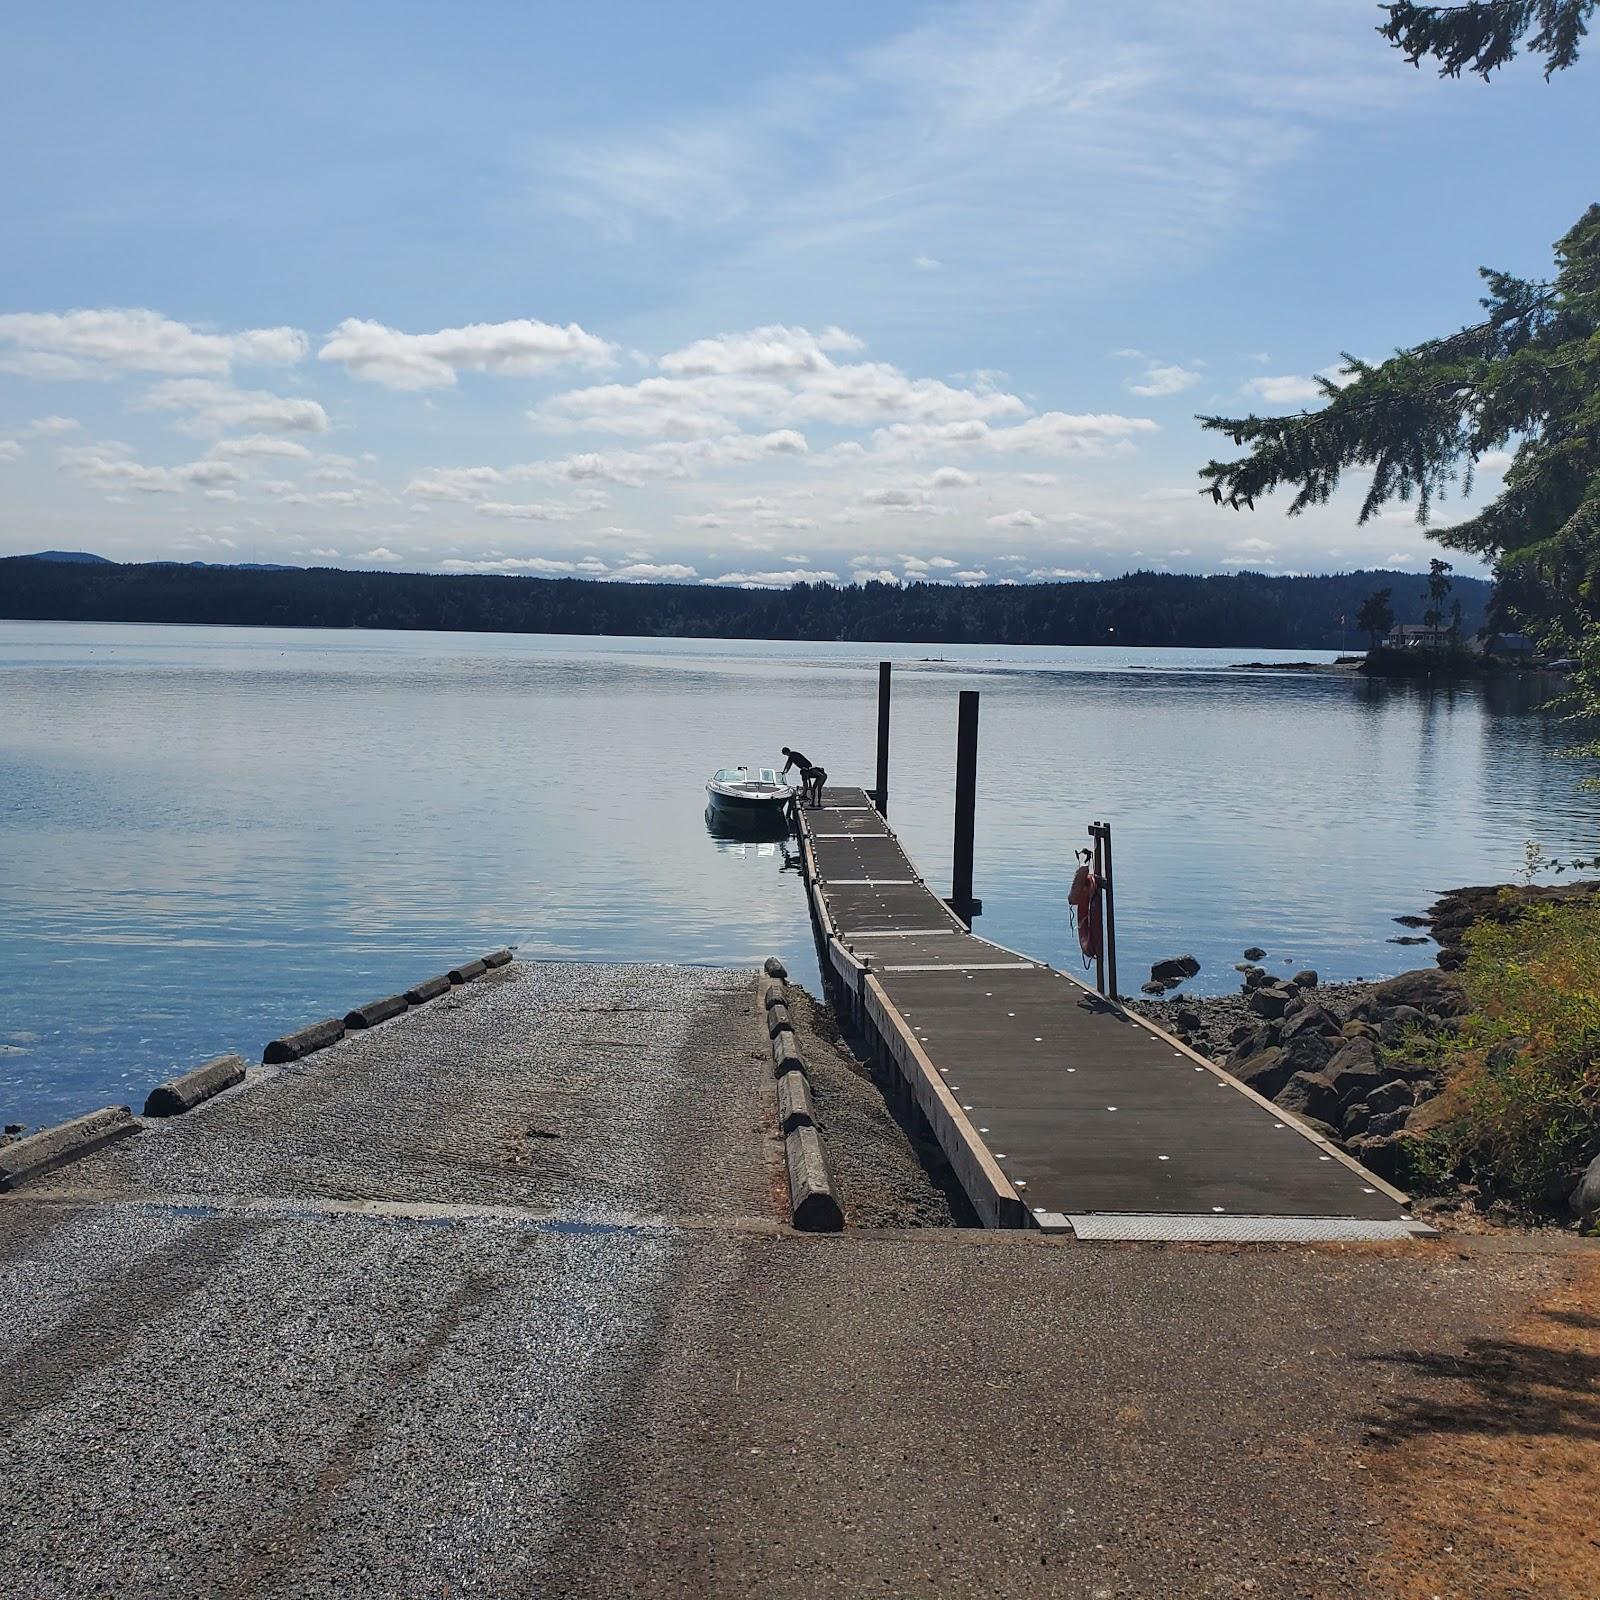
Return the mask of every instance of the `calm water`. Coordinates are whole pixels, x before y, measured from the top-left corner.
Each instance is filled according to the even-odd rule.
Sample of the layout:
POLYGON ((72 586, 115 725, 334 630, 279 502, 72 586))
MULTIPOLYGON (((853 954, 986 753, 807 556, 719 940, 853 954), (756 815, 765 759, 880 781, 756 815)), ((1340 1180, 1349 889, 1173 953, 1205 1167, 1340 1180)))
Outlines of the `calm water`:
POLYGON ((1600 800, 1577 792, 1574 766, 1548 758, 1563 738, 1523 685, 1435 692, 1320 675, 1228 672, 1247 652, 781 644, 0 623, 0 1119, 36 1123, 111 1101, 135 1103, 166 1073, 228 1048, 253 1057, 274 1033, 402 987, 458 959, 505 942, 534 957, 751 963, 776 950, 815 981, 802 885, 776 846, 719 843, 703 825, 703 779, 719 764, 770 759, 784 742, 802 747, 841 780, 872 782, 877 659, 897 659, 891 815, 932 882, 948 880, 957 690, 979 688, 982 701, 976 888, 986 904, 980 932, 1062 963, 1071 958, 1063 894, 1085 823, 1099 815, 1115 823, 1123 987, 1135 987, 1153 958, 1191 950, 1204 964, 1196 989, 1231 987, 1241 948, 1260 942, 1276 964, 1311 964, 1333 979, 1392 972, 1430 957, 1385 942, 1438 888, 1517 875, 1528 838, 1557 853, 1594 853, 1600 800))

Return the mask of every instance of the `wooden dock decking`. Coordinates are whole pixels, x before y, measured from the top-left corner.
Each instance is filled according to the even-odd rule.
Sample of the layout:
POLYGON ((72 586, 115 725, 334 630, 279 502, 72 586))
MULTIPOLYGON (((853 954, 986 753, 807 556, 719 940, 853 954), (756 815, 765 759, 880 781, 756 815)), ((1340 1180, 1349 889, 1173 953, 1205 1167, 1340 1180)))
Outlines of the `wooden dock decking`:
POLYGON ((1090 1239, 1297 1241, 1399 1238, 1432 1231, 1410 1218, 1404 1195, 1160 1029, 1098 995, 1074 977, 972 934, 922 878, 864 789, 829 787, 822 808, 797 812, 811 905, 825 964, 843 984, 858 1026, 896 1063, 984 1223, 990 1226, 1034 1226, 1090 1239))

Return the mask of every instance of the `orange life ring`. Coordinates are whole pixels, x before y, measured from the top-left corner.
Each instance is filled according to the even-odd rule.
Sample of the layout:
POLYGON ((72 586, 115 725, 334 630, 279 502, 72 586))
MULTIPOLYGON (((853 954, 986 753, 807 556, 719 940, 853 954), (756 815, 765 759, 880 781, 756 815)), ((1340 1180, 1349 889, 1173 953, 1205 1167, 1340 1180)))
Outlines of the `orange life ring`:
POLYGON ((1077 867, 1068 896, 1068 903, 1072 910, 1085 967, 1093 963, 1100 956, 1102 939, 1100 883, 1089 864, 1077 867))

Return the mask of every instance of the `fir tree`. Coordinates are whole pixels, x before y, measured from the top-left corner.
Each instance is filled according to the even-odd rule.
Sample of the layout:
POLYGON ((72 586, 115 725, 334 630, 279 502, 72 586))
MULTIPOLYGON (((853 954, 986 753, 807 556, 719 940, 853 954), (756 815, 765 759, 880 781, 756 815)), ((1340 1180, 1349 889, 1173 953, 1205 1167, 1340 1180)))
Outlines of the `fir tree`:
POLYGON ((1389 585, 1374 591, 1361 605, 1356 616, 1357 627, 1368 634, 1369 648, 1376 651, 1380 638, 1386 636, 1395 624, 1395 616, 1391 601, 1393 590, 1389 585))
POLYGON ((1438 5, 1403 3, 1384 5, 1389 18, 1378 31, 1404 53, 1411 65, 1419 65, 1424 55, 1439 61, 1441 75, 1455 77, 1465 69, 1485 78, 1515 57, 1518 45, 1532 29, 1525 48, 1546 60, 1545 76, 1572 65, 1597 0, 1473 0, 1466 4, 1438 5))
MULTIPOLYGON (((1362 524, 1390 501, 1414 502, 1425 525, 1436 501, 1456 485, 1471 493, 1473 468, 1488 451, 1514 451, 1500 494, 1476 515, 1430 536, 1494 563, 1497 579, 1496 618, 1513 617, 1555 649, 1575 651, 1581 663, 1570 704, 1576 718, 1600 722, 1600 205, 1592 205, 1555 247, 1555 271, 1540 282, 1485 268, 1484 318, 1455 333, 1415 345, 1375 364, 1345 354, 1337 378, 1320 378, 1322 408, 1282 418, 1202 416, 1203 425, 1226 434, 1249 453, 1202 469, 1206 493, 1237 510, 1278 488, 1294 488, 1289 514, 1329 501, 1346 469, 1372 469, 1358 517, 1362 524)), ((1519 42, 1545 59, 1546 75, 1575 63, 1595 0, 1478 0, 1457 6, 1389 5, 1380 32, 1416 63, 1431 56, 1448 77, 1467 69, 1486 77, 1514 57, 1519 42)), ((1582 748, 1600 757, 1600 739, 1582 748)))

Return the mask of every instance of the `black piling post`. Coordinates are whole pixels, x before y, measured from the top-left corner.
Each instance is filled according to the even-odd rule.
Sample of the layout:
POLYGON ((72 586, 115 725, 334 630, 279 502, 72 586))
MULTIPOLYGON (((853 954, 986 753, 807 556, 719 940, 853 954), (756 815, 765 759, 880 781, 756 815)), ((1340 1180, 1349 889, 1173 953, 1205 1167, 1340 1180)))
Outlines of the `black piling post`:
POLYGON ((961 691, 959 696, 953 863, 952 905, 958 915, 970 924, 973 914, 973 855, 978 739, 979 695, 977 691, 961 691))
POLYGON ((1106 995, 1106 948, 1105 911, 1106 905, 1105 890, 1106 880, 1105 839, 1102 825, 1095 821, 1089 829, 1093 842, 1093 872, 1098 888, 1101 904, 1101 935, 1096 960, 1096 988, 1101 995, 1106 995))
POLYGON ((892 664, 888 660, 879 663, 878 719, 877 732, 877 758, 875 802, 881 815, 887 817, 889 793, 889 750, 892 664))
POLYGON ((1104 849, 1103 859, 1104 873, 1102 878, 1105 916, 1104 941, 1109 982, 1108 995, 1114 1001, 1118 1000, 1114 892, 1114 876, 1112 854, 1111 824, 1107 821, 1103 825, 1104 849))

